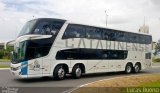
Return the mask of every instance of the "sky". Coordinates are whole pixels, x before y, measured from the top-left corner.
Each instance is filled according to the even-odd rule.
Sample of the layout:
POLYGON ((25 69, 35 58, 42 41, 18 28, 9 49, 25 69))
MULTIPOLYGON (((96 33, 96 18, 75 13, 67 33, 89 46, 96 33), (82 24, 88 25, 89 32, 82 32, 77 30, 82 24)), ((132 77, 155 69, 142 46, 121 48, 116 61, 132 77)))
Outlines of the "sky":
POLYGON ((0 0, 0 42, 6 42, 12 40, 14 40, 17 36, 24 24, 28 21, 35 18, 59 18, 63 19, 70 20, 77 22, 99 26, 106 26, 106 14, 108 15, 107 20, 107 27, 109 28, 113 28, 121 30, 123 30, 131 32, 138 32, 139 28, 144 24, 144 17, 145 19, 145 24, 149 26, 149 31, 153 38, 153 41, 158 41, 159 38, 160 40, 160 0, 0 0))

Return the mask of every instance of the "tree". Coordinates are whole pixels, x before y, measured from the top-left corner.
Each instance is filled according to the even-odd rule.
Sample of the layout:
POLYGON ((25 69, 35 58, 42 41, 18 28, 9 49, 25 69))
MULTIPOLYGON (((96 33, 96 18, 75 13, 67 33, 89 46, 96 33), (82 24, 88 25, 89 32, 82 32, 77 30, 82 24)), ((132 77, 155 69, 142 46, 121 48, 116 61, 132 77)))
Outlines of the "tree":
POLYGON ((159 39, 157 44, 156 44, 154 56, 155 55, 159 54, 157 53, 160 52, 160 41, 159 39))
POLYGON ((2 59, 4 55, 3 50, 0 50, 0 59, 2 59))
POLYGON ((13 51, 13 47, 7 46, 6 50, 0 50, 0 59, 11 59, 11 51, 13 51))

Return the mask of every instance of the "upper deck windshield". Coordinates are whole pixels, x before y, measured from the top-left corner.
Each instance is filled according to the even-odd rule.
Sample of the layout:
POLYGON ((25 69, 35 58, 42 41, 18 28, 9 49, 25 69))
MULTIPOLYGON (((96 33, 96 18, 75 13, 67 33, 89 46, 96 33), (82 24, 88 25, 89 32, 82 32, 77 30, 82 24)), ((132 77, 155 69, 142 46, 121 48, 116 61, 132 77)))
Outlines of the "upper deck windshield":
POLYGON ((32 30, 32 29, 36 22, 36 20, 32 20, 30 21, 29 21, 24 25, 19 34, 18 37, 24 35, 29 34, 32 30))
POLYGON ((24 35, 32 34, 47 35, 53 35, 58 34, 56 33, 60 30, 63 25, 65 21, 63 20, 55 19, 45 18, 41 18, 39 19, 35 19, 27 22, 22 29, 19 34, 18 37, 24 35))

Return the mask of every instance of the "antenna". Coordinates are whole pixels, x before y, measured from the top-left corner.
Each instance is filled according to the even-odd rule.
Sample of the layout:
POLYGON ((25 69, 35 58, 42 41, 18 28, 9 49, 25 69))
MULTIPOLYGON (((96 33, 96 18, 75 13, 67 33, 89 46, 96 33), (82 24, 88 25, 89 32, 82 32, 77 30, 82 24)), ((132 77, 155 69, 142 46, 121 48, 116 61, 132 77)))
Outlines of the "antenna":
POLYGON ((34 19, 35 17, 33 14, 32 18, 34 19))
POLYGON ((107 10, 105 10, 106 18, 106 28, 107 26, 107 19, 108 15, 107 14, 107 10))

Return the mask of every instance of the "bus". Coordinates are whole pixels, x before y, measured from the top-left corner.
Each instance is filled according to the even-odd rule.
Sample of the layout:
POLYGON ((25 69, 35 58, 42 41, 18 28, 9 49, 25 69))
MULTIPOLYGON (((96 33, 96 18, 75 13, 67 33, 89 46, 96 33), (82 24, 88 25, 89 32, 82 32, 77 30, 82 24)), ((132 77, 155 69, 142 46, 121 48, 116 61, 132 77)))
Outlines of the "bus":
POLYGON ((150 68, 151 66, 151 48, 152 36, 148 34, 128 32, 115 29, 108 28, 82 24, 66 20, 61 19, 49 18, 39 18, 28 21, 23 27, 18 36, 14 42, 14 50, 12 54, 11 73, 16 77, 21 78, 44 77, 52 77, 61 80, 65 78, 66 74, 70 74, 76 79, 80 78, 82 75, 90 73, 95 73, 112 72, 123 71, 128 74, 134 72, 132 73, 137 73, 141 71, 139 70, 150 68))

